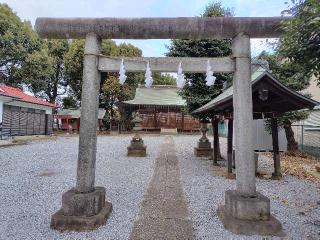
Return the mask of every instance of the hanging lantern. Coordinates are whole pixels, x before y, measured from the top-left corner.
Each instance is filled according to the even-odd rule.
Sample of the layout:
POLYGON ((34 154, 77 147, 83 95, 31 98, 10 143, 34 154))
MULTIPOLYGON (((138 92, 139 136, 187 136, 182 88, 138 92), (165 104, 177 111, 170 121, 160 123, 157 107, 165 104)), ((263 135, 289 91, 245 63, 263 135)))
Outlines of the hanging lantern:
POLYGON ((124 62, 123 58, 120 65, 119 76, 119 82, 122 86, 123 85, 127 78, 126 74, 125 76, 126 71, 124 66, 124 62))
POLYGON ((177 78, 176 83, 178 88, 183 88, 186 82, 185 77, 183 73, 182 67, 182 63, 180 61, 178 68, 177 78))
POLYGON ((212 68, 210 64, 210 62, 208 59, 207 64, 206 78, 205 81, 206 79, 206 84, 207 86, 211 86, 214 85, 216 78, 217 77, 213 76, 213 73, 212 68))
POLYGON ((145 85, 148 89, 149 88, 151 87, 153 82, 152 74, 149 63, 148 61, 147 63, 145 75, 145 85))

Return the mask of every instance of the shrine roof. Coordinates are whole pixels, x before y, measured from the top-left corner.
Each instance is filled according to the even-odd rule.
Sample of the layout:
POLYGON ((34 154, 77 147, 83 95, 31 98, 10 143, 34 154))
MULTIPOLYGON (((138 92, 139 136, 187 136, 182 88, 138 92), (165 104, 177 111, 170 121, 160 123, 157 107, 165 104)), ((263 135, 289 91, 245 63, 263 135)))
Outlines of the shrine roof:
POLYGON ((138 87, 136 90, 134 99, 122 102, 126 105, 155 106, 157 106, 183 107, 186 106, 186 102, 178 93, 179 89, 178 88, 174 86, 164 85, 156 85, 149 88, 147 88, 143 86, 138 87))
MULTIPOLYGON (((281 113, 303 109, 311 109, 320 104, 316 101, 288 88, 274 77, 271 72, 261 67, 252 67, 251 83, 252 87, 253 111, 255 113, 281 113), (261 99, 261 90, 267 90, 267 99, 261 99)), ((194 111, 193 113, 196 114, 208 112, 219 113, 233 112, 233 86, 228 88, 215 98, 206 104, 194 111)))

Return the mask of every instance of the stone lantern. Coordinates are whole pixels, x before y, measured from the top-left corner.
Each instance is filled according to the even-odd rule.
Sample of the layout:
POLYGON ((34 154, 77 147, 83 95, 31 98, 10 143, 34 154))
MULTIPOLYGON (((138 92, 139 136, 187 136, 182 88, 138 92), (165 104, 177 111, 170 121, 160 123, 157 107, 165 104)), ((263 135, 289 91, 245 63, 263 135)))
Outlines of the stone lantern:
POLYGON ((206 135, 207 131, 208 131, 207 122, 203 121, 201 124, 200 132, 202 133, 202 137, 200 138, 198 142, 197 147, 194 148, 194 152, 197 157, 211 157, 213 149, 211 148, 211 144, 209 140, 206 135))
POLYGON ((133 129, 135 132, 135 134, 132 139, 131 142, 130 146, 126 147, 128 151, 127 156, 136 157, 145 157, 146 155, 146 147, 140 135, 139 136, 139 132, 141 129, 140 124, 142 121, 142 120, 138 114, 135 114, 135 116, 133 120, 134 125, 135 125, 133 129))

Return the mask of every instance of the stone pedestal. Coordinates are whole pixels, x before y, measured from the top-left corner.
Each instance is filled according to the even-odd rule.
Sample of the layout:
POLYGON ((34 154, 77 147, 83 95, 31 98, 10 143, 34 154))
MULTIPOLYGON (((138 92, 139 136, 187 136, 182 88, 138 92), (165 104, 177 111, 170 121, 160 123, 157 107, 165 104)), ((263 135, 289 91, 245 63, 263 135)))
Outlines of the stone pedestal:
POLYGON ((146 146, 145 146, 143 141, 141 137, 137 134, 132 138, 130 146, 127 147, 128 152, 127 155, 127 156, 136 157, 145 157, 146 155, 146 146))
POLYGON ((206 132, 208 131, 207 124, 208 123, 201 123, 201 127, 200 131, 202 132, 202 136, 199 140, 197 145, 198 146, 194 148, 194 154, 198 157, 211 157, 213 152, 213 149, 211 148, 211 144, 209 140, 206 136, 206 132))
POLYGON ((194 148, 194 154, 198 157, 211 157, 212 155, 213 148, 212 150, 211 146, 211 142, 210 144, 209 140, 205 141, 198 140, 200 141, 198 142, 197 147, 194 148))
POLYGON ((74 188, 64 193, 62 197, 62 208, 52 216, 51 223, 51 228, 61 231, 83 231, 94 230, 100 226, 105 224, 108 217, 112 210, 112 204, 105 201, 105 188, 101 187, 95 187, 93 191, 88 193, 80 193, 74 188))
POLYGON ((224 226, 228 230, 236 234, 253 235, 271 235, 278 236, 282 235, 282 227, 280 222, 272 216, 270 214, 270 200, 263 195, 257 192, 255 197, 245 197, 241 195, 235 190, 228 190, 225 194, 225 205, 219 206, 218 211, 218 215, 224 226))

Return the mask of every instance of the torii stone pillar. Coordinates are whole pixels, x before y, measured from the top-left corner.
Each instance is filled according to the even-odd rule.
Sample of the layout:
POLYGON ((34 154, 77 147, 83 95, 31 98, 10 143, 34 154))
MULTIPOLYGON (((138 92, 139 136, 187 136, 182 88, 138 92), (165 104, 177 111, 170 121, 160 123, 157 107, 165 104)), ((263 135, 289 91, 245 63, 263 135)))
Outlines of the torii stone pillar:
POLYGON ((228 128, 227 145, 227 178, 230 179, 235 179, 235 175, 232 171, 233 152, 233 116, 228 119, 228 128))
POLYGON ((232 46, 233 56, 235 60, 235 69, 233 82, 234 90, 233 98, 234 118, 235 151, 236 169, 236 190, 227 190, 225 193, 225 205, 218 207, 218 215, 225 228, 237 234, 246 234, 273 235, 279 233, 282 227, 280 222, 270 215, 270 200, 266 197, 256 191, 255 176, 255 165, 253 153, 253 132, 252 128, 253 124, 252 105, 251 70, 250 41, 250 36, 244 33, 240 33, 233 39, 232 46))
POLYGON ((52 216, 51 227, 60 231, 69 230, 83 231, 84 230, 92 230, 105 223, 112 209, 112 204, 105 201, 105 187, 94 187, 95 175, 96 149, 97 139, 98 107, 101 75, 98 69, 98 55, 100 54, 101 40, 95 33, 88 33, 85 42, 82 94, 79 145, 77 176, 76 188, 73 188, 62 195, 62 208, 52 216))

